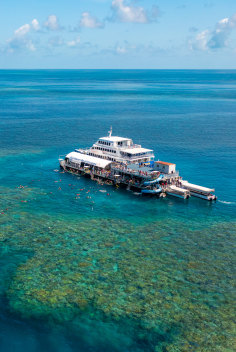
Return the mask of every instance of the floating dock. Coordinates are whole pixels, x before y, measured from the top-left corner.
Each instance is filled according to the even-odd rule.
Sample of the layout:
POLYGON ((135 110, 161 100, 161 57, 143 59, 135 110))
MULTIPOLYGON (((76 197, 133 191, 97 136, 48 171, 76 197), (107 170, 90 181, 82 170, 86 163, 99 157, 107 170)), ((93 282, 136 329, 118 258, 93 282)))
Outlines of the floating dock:
POLYGON ((69 172, 82 175, 100 183, 113 185, 117 187, 123 187, 127 190, 138 192, 143 195, 154 195, 160 197, 164 197, 169 196, 187 199, 191 196, 198 197, 209 201, 216 200, 216 196, 213 194, 214 189, 204 187, 192 184, 185 181, 180 176, 175 164, 161 161, 157 161, 150 163, 132 163, 128 164, 100 158, 82 153, 80 150, 76 150, 64 157, 60 157, 59 160, 60 166, 67 172, 69 172))

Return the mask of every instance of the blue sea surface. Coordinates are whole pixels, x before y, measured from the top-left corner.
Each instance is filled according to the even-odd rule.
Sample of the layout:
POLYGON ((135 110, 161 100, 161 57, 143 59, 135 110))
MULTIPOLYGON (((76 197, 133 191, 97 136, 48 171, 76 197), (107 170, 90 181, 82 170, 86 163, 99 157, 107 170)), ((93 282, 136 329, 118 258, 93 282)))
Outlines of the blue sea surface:
POLYGON ((0 351, 20 352, 57 351, 64 352, 87 351, 178 352, 201 351, 228 352, 235 351, 235 290, 236 138, 236 70, 0 70, 0 264, 0 351), (106 136, 111 125, 114 135, 132 138, 134 142, 155 150, 156 159, 176 163, 181 176, 190 182, 215 189, 218 200, 212 203, 193 197, 186 201, 169 197, 162 199, 145 197, 106 185, 101 185, 84 178, 59 171, 58 157, 80 147, 90 147, 99 137, 106 136))

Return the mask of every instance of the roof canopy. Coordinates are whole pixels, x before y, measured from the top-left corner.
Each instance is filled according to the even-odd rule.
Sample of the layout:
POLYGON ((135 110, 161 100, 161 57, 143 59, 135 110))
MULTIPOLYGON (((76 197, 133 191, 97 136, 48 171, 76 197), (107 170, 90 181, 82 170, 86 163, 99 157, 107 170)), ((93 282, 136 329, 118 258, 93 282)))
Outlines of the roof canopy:
POLYGON ((132 139, 126 138, 115 136, 106 136, 108 137, 103 137, 99 138, 99 140, 103 140, 113 142, 127 141, 132 139))
POLYGON ((216 190, 214 189, 213 189, 197 185, 189 183, 187 182, 189 181, 184 181, 183 179, 182 184, 192 190, 201 191, 207 193, 213 192, 216 190))
POLYGON ((159 161, 155 162, 158 164, 167 165, 175 165, 177 164, 167 162, 159 161))
POLYGON ((132 154, 138 154, 142 153, 153 152, 153 150, 144 148, 126 148, 128 149, 124 149, 121 151, 127 153, 132 154))
POLYGON ((110 164, 111 164, 111 161, 95 157, 85 154, 77 152, 71 152, 65 157, 69 158, 70 162, 79 163, 83 162, 90 165, 99 167, 100 168, 104 168, 110 164))

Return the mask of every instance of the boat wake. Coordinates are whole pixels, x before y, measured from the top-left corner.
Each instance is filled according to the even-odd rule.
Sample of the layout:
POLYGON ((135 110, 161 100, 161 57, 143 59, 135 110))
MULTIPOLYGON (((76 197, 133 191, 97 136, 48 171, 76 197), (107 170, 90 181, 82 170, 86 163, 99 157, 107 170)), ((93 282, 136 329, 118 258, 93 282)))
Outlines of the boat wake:
POLYGON ((217 201, 223 204, 231 205, 236 204, 236 202, 232 202, 219 200, 217 201))

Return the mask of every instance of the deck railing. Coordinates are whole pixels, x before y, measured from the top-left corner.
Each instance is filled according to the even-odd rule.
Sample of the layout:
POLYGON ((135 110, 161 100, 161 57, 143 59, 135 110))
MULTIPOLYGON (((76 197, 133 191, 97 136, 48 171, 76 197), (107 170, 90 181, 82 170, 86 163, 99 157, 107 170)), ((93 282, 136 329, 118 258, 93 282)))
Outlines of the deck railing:
MULTIPOLYGON (((179 177, 179 171, 177 171, 173 173, 167 174, 160 171, 164 176, 164 178, 169 179, 175 177, 179 177)), ((157 171, 159 171, 158 169, 157 171)))

